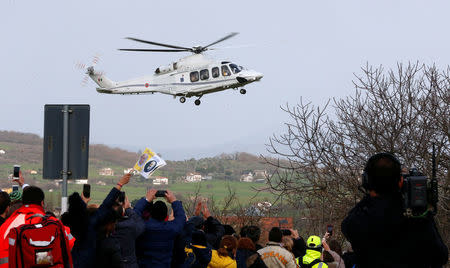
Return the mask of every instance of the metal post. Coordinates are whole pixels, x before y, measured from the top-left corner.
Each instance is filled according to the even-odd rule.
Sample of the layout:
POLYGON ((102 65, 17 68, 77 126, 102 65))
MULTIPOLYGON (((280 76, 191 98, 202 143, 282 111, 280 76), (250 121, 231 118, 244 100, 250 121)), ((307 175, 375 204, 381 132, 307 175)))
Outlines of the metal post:
POLYGON ((68 157, 69 157, 68 153, 69 129, 69 107, 68 105, 64 105, 63 114, 63 164, 62 177, 63 181, 62 186, 61 210, 61 214, 67 211, 67 190, 68 168, 68 157))

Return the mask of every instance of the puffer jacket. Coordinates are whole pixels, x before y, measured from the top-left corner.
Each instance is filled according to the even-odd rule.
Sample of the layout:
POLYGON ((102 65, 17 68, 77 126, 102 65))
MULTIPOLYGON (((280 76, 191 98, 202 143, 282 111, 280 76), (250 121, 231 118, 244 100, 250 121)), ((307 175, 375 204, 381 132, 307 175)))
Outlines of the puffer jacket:
MULTIPOLYGON (((185 224, 186 216, 181 201, 176 201, 172 202, 172 207, 174 214, 174 221, 159 221, 152 218, 144 222, 145 224, 145 232, 140 236, 136 242, 136 253, 138 260, 139 267, 170 267, 171 263, 175 237, 181 232, 185 224)), ((145 209, 150 203, 145 198, 141 198, 137 203, 134 209, 137 214, 141 216, 145 209)))
POLYGON ((211 260, 209 264, 208 263, 208 268, 237 268, 237 265, 236 260, 235 260, 228 256, 220 256, 216 250, 212 250, 211 255, 211 260))

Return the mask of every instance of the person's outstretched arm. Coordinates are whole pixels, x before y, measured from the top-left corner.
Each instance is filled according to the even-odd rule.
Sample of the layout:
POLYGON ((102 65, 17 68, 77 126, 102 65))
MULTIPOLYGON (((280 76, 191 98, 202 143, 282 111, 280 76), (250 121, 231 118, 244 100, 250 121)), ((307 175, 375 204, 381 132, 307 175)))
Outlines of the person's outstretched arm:
POLYGON ((184 226, 186 221, 186 217, 185 212, 182 206, 182 202, 177 200, 174 194, 169 190, 167 190, 166 193, 166 200, 170 203, 171 203, 173 211, 174 219, 173 221, 175 226, 175 230, 178 234, 182 230, 184 226))
POLYGON ((143 214, 143 213, 147 206, 151 206, 153 202, 154 199, 156 198, 155 195, 157 191, 154 189, 149 189, 146 194, 146 196, 140 199, 137 203, 134 208, 134 210, 141 218, 143 214))

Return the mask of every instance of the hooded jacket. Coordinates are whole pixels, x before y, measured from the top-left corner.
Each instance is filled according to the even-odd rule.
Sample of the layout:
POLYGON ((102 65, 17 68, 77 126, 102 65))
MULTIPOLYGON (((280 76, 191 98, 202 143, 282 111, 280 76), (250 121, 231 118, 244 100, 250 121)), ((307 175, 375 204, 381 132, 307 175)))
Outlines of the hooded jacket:
POLYGON ((237 268, 237 264, 235 260, 228 256, 220 256, 216 250, 212 250, 211 255, 211 260, 209 264, 208 263, 208 268, 237 268))

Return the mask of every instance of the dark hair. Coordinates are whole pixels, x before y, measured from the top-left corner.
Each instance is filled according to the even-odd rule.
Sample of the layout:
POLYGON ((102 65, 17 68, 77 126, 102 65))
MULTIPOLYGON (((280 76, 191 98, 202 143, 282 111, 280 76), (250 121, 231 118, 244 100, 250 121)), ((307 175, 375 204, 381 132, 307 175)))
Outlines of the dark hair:
POLYGON ((323 261, 327 263, 330 263, 335 261, 333 257, 328 251, 324 251, 323 254, 323 261))
POLYGON ((252 251, 255 251, 256 249, 255 245, 251 239, 246 237, 245 237, 238 239, 237 249, 244 249, 252 251))
POLYGON ((281 229, 277 227, 273 227, 270 231, 269 234, 269 238, 268 236, 269 241, 280 243, 282 242, 282 233, 281 229))
POLYGON ((9 194, 3 191, 0 191, 0 214, 3 214, 6 210, 9 205, 10 207, 11 201, 9 194))
POLYGON ((217 250, 219 255, 222 256, 228 256, 232 257, 235 249, 236 249, 237 245, 237 241, 235 237, 230 235, 224 235, 221 241, 219 249, 217 250))
POLYGON ((159 221, 163 221, 166 219, 168 211, 166 204, 162 201, 156 201, 153 205, 151 209, 151 217, 159 221))
POLYGON ((388 153, 379 153, 374 155, 368 160, 364 169, 364 173, 368 180, 367 189, 372 190, 379 194, 390 194, 398 192, 399 188, 398 183, 401 177, 401 164, 397 158, 393 155, 388 153))
POLYGON ((234 229, 231 225, 223 225, 225 231, 225 235, 232 235, 236 233, 234 229))
POLYGON ((33 204, 37 205, 41 205, 42 201, 44 201, 45 196, 44 193, 41 188, 34 186, 26 186, 28 187, 24 188, 22 196, 22 201, 24 205, 33 204))
POLYGON ((107 209, 100 219, 99 219, 97 223, 97 227, 100 228, 106 225, 117 221, 120 217, 120 216, 115 209, 111 208, 110 208, 108 209, 107 209))
POLYGON ((261 229, 257 226, 248 226, 245 231, 245 237, 247 237, 251 239, 255 244, 259 241, 261 233, 261 229))
POLYGON ((342 249, 340 243, 336 240, 330 240, 328 244, 329 244, 330 249, 335 252, 340 256, 342 256, 342 249))
POLYGON ((192 232, 192 245, 196 245, 207 246, 207 242, 205 233, 201 230, 200 230, 197 229, 192 232))
POLYGON ((297 258, 306 254, 306 245, 304 239, 300 236, 299 238, 295 239, 294 240, 294 244, 292 249, 293 255, 294 253, 295 258, 297 258))
POLYGON ((74 192, 73 194, 68 197, 68 211, 61 216, 61 220, 63 224, 69 227, 72 235, 76 238, 79 243, 82 243, 86 237, 88 231, 89 221, 89 212, 84 202, 78 192, 74 192))
POLYGON ((240 230, 240 233, 239 234, 241 238, 246 237, 247 237, 246 232, 247 234, 247 230, 249 226, 245 225, 247 226, 243 226, 240 230))

